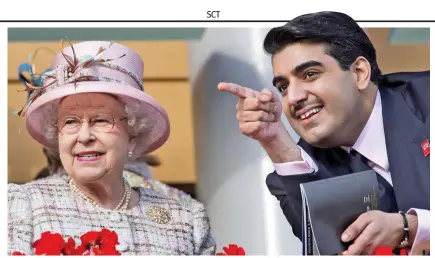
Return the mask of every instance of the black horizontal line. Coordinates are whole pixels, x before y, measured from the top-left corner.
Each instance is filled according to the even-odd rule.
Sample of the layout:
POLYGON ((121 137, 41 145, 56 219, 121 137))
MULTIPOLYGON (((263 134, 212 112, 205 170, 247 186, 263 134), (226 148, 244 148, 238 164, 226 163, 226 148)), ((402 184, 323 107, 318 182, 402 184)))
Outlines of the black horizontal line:
MULTIPOLYGON (((131 23, 178 23, 182 22, 189 23, 201 23, 205 22, 218 23, 259 23, 268 22, 272 23, 281 22, 287 22, 290 20, 225 20, 211 19, 209 20, 0 20, 0 22, 15 23, 69 23, 131 23)), ((431 23, 435 22, 435 20, 356 20, 356 22, 375 23, 379 23, 383 22, 388 23, 431 23)))

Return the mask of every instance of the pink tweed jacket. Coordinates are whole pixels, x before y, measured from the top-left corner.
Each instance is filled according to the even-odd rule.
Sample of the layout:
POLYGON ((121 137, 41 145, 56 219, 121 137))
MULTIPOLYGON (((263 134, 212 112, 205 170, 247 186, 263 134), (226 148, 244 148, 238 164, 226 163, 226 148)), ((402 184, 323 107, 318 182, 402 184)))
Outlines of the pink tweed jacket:
POLYGON ((210 232, 210 223, 203 205, 197 201, 186 202, 175 199, 149 188, 138 187, 133 188, 139 192, 140 202, 135 208, 125 211, 114 211, 102 208, 96 207, 77 196, 71 191, 66 177, 58 177, 38 180, 22 185, 8 184, 8 252, 9 256, 13 251, 19 250, 28 254, 32 254, 31 243, 38 239, 43 232, 48 231, 59 233, 65 237, 73 237, 76 242, 80 242, 79 236, 91 230, 98 230, 105 228, 116 231, 119 237, 120 244, 118 250, 124 255, 214 255, 216 251, 216 244, 210 232), (158 207, 171 219, 160 221, 149 215, 149 211, 158 207))

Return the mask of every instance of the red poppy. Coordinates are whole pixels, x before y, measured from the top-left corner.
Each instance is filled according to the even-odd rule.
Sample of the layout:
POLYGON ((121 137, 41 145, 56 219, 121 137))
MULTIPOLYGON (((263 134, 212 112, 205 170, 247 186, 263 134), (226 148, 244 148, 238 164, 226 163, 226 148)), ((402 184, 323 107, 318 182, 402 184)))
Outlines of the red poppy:
POLYGON ((378 247, 375 251, 374 255, 394 255, 393 250, 391 248, 385 247, 378 247))
POLYGON ((89 255, 120 255, 120 253, 115 249, 117 248, 104 248, 106 249, 100 248, 95 248, 97 247, 90 249, 89 253, 91 254, 89 255))
POLYGON ((102 229, 102 231, 100 233, 100 237, 101 245, 104 246, 114 247, 119 244, 118 240, 118 236, 116 232, 108 230, 109 229, 102 229))
MULTIPOLYGON (((374 255, 386 255, 391 256, 396 255, 393 251, 393 249, 392 248, 384 247, 380 247, 376 249, 374 255)), ((400 255, 407 255, 407 251, 404 249, 400 249, 400 255)))
POLYGON ((89 231, 81 236, 81 245, 87 248, 88 250, 88 247, 97 245, 99 241, 99 236, 100 232, 94 231, 89 231))
POLYGON ((12 254, 12 256, 24 256, 27 255, 23 253, 18 251, 14 251, 12 254))
POLYGON ((235 255, 244 256, 245 254, 245 250, 241 247, 235 244, 231 244, 227 247, 224 247, 223 250, 225 252, 220 252, 216 254, 219 255, 230 255, 234 256, 235 255))
POLYGON ((74 240, 70 237, 65 244, 63 249, 62 252, 65 255, 73 255, 75 254, 76 244, 74 240))
POLYGON ((85 255, 86 251, 87 253, 88 251, 83 245, 79 245, 73 252, 74 253, 70 255, 85 255))
POLYGON ((37 255, 61 255, 64 247, 65 247, 65 242, 61 235, 57 233, 52 234, 51 232, 46 232, 42 233, 41 238, 35 241, 32 246, 34 249, 34 254, 37 255))
POLYGON ((81 236, 81 245, 76 249, 75 253, 79 254, 88 255, 121 255, 116 249, 116 245, 119 244, 118 239, 116 232, 104 229, 99 232, 91 231, 81 236))
MULTIPOLYGON (((41 238, 33 243, 34 253, 36 255, 122 255, 116 249, 116 245, 119 245, 117 233, 103 228, 100 232, 96 231, 91 231, 81 236, 81 245, 77 246, 73 238, 70 237, 66 242, 60 234, 48 232, 42 233, 41 238)), ((14 255, 25 255, 23 252, 16 251, 11 254, 14 255)))

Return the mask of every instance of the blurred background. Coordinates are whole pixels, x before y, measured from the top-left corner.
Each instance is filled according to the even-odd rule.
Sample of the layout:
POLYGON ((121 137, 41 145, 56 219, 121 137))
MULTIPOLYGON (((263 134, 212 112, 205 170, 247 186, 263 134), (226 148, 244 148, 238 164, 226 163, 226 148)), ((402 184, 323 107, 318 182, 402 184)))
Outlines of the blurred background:
MULTIPOLYGON (((243 246, 249 255, 296 255, 301 253, 301 242, 292 235, 291 228, 282 214, 277 201, 269 192, 265 184, 266 175, 273 172, 273 166, 260 145, 240 134, 235 116, 236 97, 218 92, 216 87, 220 81, 229 81, 260 90, 265 87, 272 87, 272 70, 270 58, 262 50, 262 41, 270 28, 8 28, 8 182, 21 184, 31 181, 47 164, 41 147, 27 134, 23 119, 13 114, 13 110, 19 110, 26 102, 26 92, 16 92, 24 88, 18 80, 18 65, 28 61, 28 56, 41 47, 47 48, 39 53, 35 61, 36 71, 40 72, 48 68, 55 53, 60 50, 59 40, 66 36, 73 42, 85 40, 114 40, 134 49, 142 56, 145 65, 144 78, 144 89, 167 109, 171 125, 171 134, 167 143, 153 154, 162 162, 160 166, 151 168, 154 178, 188 193, 205 204, 211 220, 212 232, 220 249, 231 242, 243 246)), ((377 51, 379 65, 383 73, 402 71, 420 71, 429 69, 429 28, 367 28, 366 31, 377 51)), ((296 141, 298 137, 290 127, 283 116, 284 122, 296 141)))

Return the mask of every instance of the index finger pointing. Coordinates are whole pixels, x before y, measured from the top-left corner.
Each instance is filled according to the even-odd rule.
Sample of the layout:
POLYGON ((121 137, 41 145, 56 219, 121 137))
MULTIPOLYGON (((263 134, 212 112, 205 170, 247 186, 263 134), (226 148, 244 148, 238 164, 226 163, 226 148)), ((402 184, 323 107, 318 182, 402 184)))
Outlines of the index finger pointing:
POLYGON ((218 84, 218 89, 221 91, 230 93, 241 98, 247 98, 248 96, 248 92, 246 88, 237 84, 233 83, 229 83, 223 82, 218 84))

